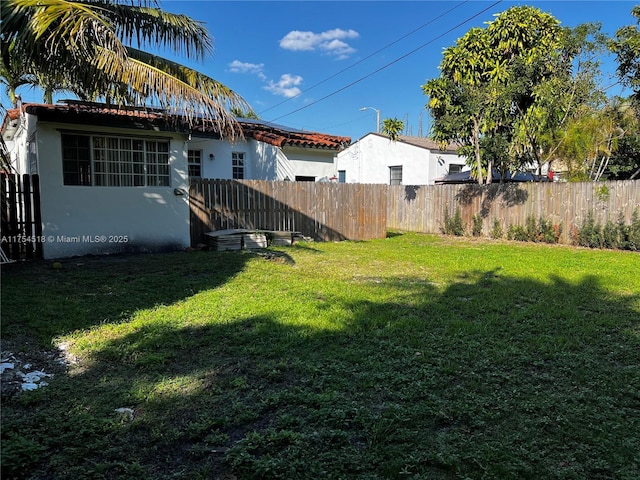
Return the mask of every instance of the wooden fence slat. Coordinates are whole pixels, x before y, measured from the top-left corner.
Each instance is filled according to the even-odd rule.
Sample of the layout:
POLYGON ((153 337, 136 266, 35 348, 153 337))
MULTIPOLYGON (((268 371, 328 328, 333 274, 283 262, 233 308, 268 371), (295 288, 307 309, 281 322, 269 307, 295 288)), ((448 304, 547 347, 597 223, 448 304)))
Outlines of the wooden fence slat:
POLYGON ((2 247, 5 254, 13 260, 43 258, 41 202, 40 198, 39 179, 38 175, 31 175, 27 174, 21 175, 2 172, 0 193, 2 201, 2 205, 0 209, 1 221, 0 229, 3 237, 2 247))
POLYGON ((41 209, 40 184, 38 173, 37 174, 32 175, 32 184, 33 198, 34 214, 33 218, 35 234, 37 240, 36 243, 35 257, 38 259, 43 259, 43 243, 41 240, 43 236, 43 229, 41 209))
MULTIPOLYGON (((22 178, 22 184, 23 188, 22 193, 23 202, 22 229, 25 233, 25 238, 35 238, 35 232, 33 227, 31 177, 26 173, 22 178)), ((35 252, 35 241, 24 242, 24 254, 27 259, 33 259, 35 252)))
POLYGON ((469 185, 453 185, 421 186, 415 192, 415 197, 410 201, 403 186, 388 186, 388 228, 429 233, 439 233, 442 228, 445 210, 451 216, 459 208, 465 221, 470 222, 473 215, 483 216, 483 233, 489 234, 496 219, 505 233, 510 225, 525 225, 528 216, 533 216, 538 221, 541 217, 563 227, 560 243, 571 243, 571 229, 579 228, 589 213, 594 214, 594 220, 602 225, 609 221, 616 222, 620 214, 628 225, 635 209, 640 215, 640 182, 631 180, 624 181, 571 183, 530 183, 483 186, 469 185))
POLYGON ((216 180, 194 179, 191 183, 190 193, 191 219, 191 243, 195 245, 204 241, 204 232, 215 230, 237 228, 295 231, 318 240, 362 239, 381 238, 386 237, 387 201, 386 188, 371 188, 367 186, 305 182, 273 182, 253 180, 216 180))

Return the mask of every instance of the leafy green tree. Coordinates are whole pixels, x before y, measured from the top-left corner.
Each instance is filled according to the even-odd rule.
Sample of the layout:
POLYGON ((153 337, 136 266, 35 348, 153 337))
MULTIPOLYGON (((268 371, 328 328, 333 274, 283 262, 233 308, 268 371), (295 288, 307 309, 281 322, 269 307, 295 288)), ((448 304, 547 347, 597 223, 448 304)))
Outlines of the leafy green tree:
POLYGON ((486 121, 492 108, 488 100, 490 86, 484 77, 487 66, 487 60, 484 55, 488 48, 488 40, 485 29, 474 28, 457 41, 456 45, 445 49, 440 66, 441 76, 431 80, 422 86, 423 92, 430 98, 428 106, 434 119, 432 134, 434 139, 444 144, 454 142, 461 146, 460 153, 467 158, 479 183, 484 183, 483 167, 480 149, 480 138, 482 133, 487 130, 486 121))
POLYGON ((211 54, 214 45, 204 25, 184 15, 173 14, 161 10, 155 0, 3 0, 0 4, 1 76, 11 99, 15 102, 16 89, 23 85, 40 85, 49 97, 54 90, 67 90, 86 100, 103 99, 110 103, 133 105, 153 104, 182 115, 189 121, 201 116, 215 125, 222 135, 232 137, 242 133, 229 109, 233 107, 250 110, 242 98, 223 84, 186 66, 146 52, 143 48, 161 46, 188 59, 203 60, 211 54))
POLYGON ((393 119, 389 118, 383 120, 382 131, 385 135, 389 136, 392 141, 397 141, 400 134, 404 129, 404 122, 394 117, 393 119))
POLYGON ((236 107, 232 107, 229 112, 236 117, 241 118, 251 119, 255 119, 257 120, 261 118, 252 110, 245 111, 240 108, 236 107))
POLYGON ((578 181, 599 180, 604 172, 613 152, 617 146, 617 142, 623 133, 619 128, 612 113, 609 109, 591 109, 568 122, 564 131, 564 135, 556 152, 559 159, 561 159, 568 168, 569 180, 578 181))
POLYGON ((619 141, 617 149, 613 154, 610 160, 608 168, 609 179, 615 180, 636 179, 640 176, 640 132, 636 123, 636 130, 634 134, 626 135, 619 141))
POLYGON ((513 7, 500 14, 485 28, 473 28, 453 46, 445 49, 440 67, 441 75, 423 85, 423 91, 429 98, 428 106, 434 119, 432 133, 435 139, 442 142, 456 142, 461 146, 460 153, 466 156, 479 183, 491 182, 491 172, 495 169, 503 173, 519 169, 530 162, 542 166, 544 152, 549 150, 554 138, 545 136, 550 129, 557 129, 584 100, 583 95, 593 77, 582 73, 592 71, 594 67, 585 62, 580 74, 573 74, 581 81, 572 83, 573 63, 578 55, 592 46, 586 39, 596 34, 596 27, 582 27, 580 31, 561 28, 558 19, 533 7, 513 7))
POLYGON ((614 38, 610 41, 609 46, 611 50, 615 55, 618 64, 617 73, 622 84, 632 89, 633 93, 629 99, 629 104, 624 107, 625 111, 622 117, 621 126, 625 133, 618 143, 618 147, 611 159, 609 166, 610 176, 616 179, 637 178, 640 174, 640 28, 640 6, 634 6, 631 11, 631 15, 635 18, 636 25, 629 25, 618 29, 614 38), (633 117, 630 113, 634 113, 633 117))
POLYGON ((590 115, 578 118, 569 123, 566 132, 567 139, 563 142, 559 151, 560 155, 564 154, 565 163, 571 167, 569 171, 579 180, 600 180, 605 174, 609 177, 615 179, 635 178, 640 172, 640 122, 635 112, 631 101, 618 97, 614 97, 601 109, 592 111, 590 115), (569 152, 565 152, 565 147, 569 147, 569 152))
POLYGON ((633 6, 631 13, 636 20, 636 25, 631 25, 623 27, 617 30, 615 37, 610 44, 611 51, 616 55, 618 64, 617 73, 623 85, 630 87, 634 93, 634 98, 636 102, 640 102, 640 31, 638 27, 640 23, 640 6, 633 6))
MULTIPOLYGON (((600 70, 599 54, 603 51, 606 41, 598 25, 585 24, 572 29, 562 29, 562 48, 559 55, 555 57, 556 65, 552 70, 553 74, 539 79, 531 90, 532 103, 526 110, 520 111, 513 124, 513 136, 510 150, 518 159, 517 164, 536 165, 540 175, 542 166, 546 163, 551 167, 552 162, 558 158, 558 152, 567 138, 566 133, 568 124, 583 115, 589 116, 596 109, 601 108, 605 101, 605 94, 599 86, 600 70)), ((526 79, 527 75, 521 75, 519 79, 526 79)))

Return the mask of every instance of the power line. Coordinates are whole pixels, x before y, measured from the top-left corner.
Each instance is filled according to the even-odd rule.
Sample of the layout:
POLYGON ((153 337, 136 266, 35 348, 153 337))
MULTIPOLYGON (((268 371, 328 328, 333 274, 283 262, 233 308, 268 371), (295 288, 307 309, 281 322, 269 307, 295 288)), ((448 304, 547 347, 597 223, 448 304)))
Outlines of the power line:
POLYGON ((604 92, 605 91, 617 85, 621 84, 620 80, 615 82, 603 88, 604 92))
POLYGON ((358 61, 350 65, 330 76, 316 83, 305 90, 274 105, 273 105, 258 113, 259 116, 293 99, 298 97, 336 77, 350 69, 360 64, 390 47, 396 44, 443 17, 460 7, 469 2, 471 0, 465 0, 426 23, 418 27, 394 41, 375 51, 358 61))
POLYGON ((472 20, 501 3, 504 0, 497 0, 497 1, 451 28, 443 33, 435 37, 429 41, 388 63, 383 66, 364 76, 324 96, 319 99, 290 112, 270 120, 271 123, 310 107, 335 95, 355 85, 372 76, 402 60, 455 30, 466 23, 472 20))

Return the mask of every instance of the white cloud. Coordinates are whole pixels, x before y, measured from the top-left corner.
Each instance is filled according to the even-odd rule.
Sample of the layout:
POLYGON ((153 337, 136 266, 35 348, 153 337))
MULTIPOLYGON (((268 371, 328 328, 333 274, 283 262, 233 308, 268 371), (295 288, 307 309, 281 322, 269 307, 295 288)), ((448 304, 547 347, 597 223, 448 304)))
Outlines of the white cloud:
POLYGON ((299 76, 299 75, 283 74, 278 82, 270 80, 267 85, 263 88, 271 93, 289 98, 295 97, 301 93, 301 89, 297 87, 303 83, 303 77, 299 76))
POLYGON ((351 54, 357 51, 346 43, 340 40, 335 39, 327 43, 320 45, 320 48, 330 54, 338 57, 338 59, 346 59, 351 54))
POLYGON ((284 49, 295 51, 312 51, 319 50, 327 54, 336 56, 342 59, 355 52, 356 50, 343 40, 359 38, 358 32, 351 30, 334 29, 320 33, 316 33, 308 31, 291 31, 280 40, 280 47, 284 49))
POLYGON ((235 60, 229 64, 229 70, 233 73, 244 73, 253 74, 257 76, 262 80, 266 80, 266 77, 263 72, 264 65, 263 63, 257 64, 242 62, 238 60, 235 60))

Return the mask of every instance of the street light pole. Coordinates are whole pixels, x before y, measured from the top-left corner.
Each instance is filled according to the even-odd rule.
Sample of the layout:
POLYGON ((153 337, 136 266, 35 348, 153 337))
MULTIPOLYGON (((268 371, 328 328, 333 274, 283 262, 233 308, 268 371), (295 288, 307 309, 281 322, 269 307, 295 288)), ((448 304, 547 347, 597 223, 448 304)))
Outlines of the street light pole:
POLYGON ((364 111, 368 109, 376 111, 376 117, 377 121, 376 126, 376 133, 379 133, 380 131, 380 110, 372 107, 364 107, 360 108, 360 111, 364 111))

